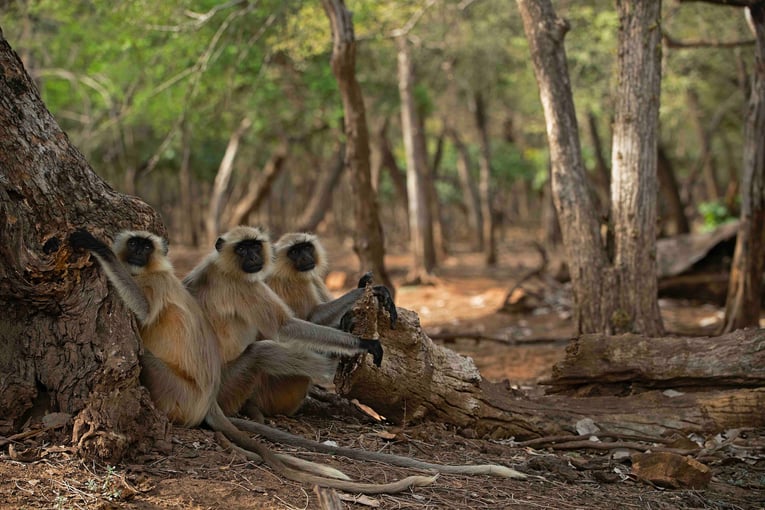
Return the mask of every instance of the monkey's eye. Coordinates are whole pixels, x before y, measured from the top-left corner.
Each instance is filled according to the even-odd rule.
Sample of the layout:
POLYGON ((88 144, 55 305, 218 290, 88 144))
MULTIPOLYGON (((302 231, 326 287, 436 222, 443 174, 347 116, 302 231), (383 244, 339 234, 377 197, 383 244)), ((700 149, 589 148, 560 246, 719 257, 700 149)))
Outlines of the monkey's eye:
POLYGON ((262 251, 262 242, 258 240, 246 240, 248 241, 243 241, 237 244, 234 249, 235 254, 241 257, 248 255, 252 252, 256 252, 258 253, 262 251))
POLYGON ((307 242, 303 242, 295 245, 290 248, 287 253, 289 258, 294 259, 302 255, 307 255, 314 256, 314 248, 312 244, 307 242))

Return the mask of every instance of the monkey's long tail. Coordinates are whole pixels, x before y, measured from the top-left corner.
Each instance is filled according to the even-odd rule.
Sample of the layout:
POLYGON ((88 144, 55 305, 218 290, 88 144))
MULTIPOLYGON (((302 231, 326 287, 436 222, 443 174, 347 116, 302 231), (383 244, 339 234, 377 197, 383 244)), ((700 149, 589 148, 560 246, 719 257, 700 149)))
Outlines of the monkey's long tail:
MULTIPOLYGON (((306 483, 358 493, 371 494, 389 493, 388 494, 398 493, 415 486, 426 486, 432 484, 439 476, 410 476, 394 482, 383 484, 364 483, 319 476, 287 465, 284 461, 285 456, 276 454, 263 444, 249 437, 236 427, 225 415, 216 403, 211 409, 206 418, 209 425, 214 429, 222 433, 231 441, 241 448, 257 454, 277 473, 291 480, 306 483)), ((332 471, 336 470, 323 465, 332 471)))
POLYGON ((525 480, 529 476, 508 467, 494 464, 472 465, 445 465, 426 462, 413 458, 377 452, 365 451, 344 447, 329 445, 291 434, 271 427, 267 425, 237 418, 231 418, 231 422, 243 430, 259 434, 270 441, 288 444, 318 452, 345 456, 352 459, 380 462, 398 466, 419 469, 447 474, 490 475, 514 479, 525 480))

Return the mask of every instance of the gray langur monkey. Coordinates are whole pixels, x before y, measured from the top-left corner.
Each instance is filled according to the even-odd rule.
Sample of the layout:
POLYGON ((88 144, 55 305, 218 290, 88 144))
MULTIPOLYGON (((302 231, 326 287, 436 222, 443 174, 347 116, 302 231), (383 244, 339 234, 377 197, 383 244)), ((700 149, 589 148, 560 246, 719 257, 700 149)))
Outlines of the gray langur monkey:
MULTIPOLYGON (((331 295, 324 282, 328 269, 328 259, 325 249, 316 235, 309 233, 298 232, 283 234, 274 245, 274 269, 265 281, 285 302, 292 310, 296 317, 326 326, 341 327, 343 319, 363 293, 366 286, 372 279, 372 273, 366 273, 360 280, 357 288, 336 299, 331 295)), ((389 313, 391 327, 395 327, 398 314, 389 289, 383 285, 375 285, 372 290, 380 306, 389 313)))
MULTIPOLYGON (((187 427, 197 426, 204 421, 213 429, 221 432, 237 446, 237 450, 250 458, 261 458, 278 473, 292 480, 355 492, 374 493, 398 492, 412 486, 430 484, 435 478, 411 477, 388 484, 369 484, 350 481, 344 474, 330 467, 275 453, 234 426, 221 409, 216 400, 221 380, 221 361, 215 334, 199 305, 175 276, 167 255, 167 244, 159 237, 148 232, 125 231, 118 235, 111 248, 83 229, 70 234, 69 243, 72 247, 90 251, 99 262, 115 290, 138 320, 143 348, 141 381, 149 391, 155 406, 176 424, 187 427)), ((229 371, 229 378, 242 387, 252 387, 253 376, 272 365, 268 349, 250 343, 235 361, 236 367, 229 371)))
POLYGON ((265 282, 273 264, 272 246, 268 234, 258 227, 239 226, 223 234, 217 239, 214 250, 184 278, 183 283, 200 304, 217 335, 224 365, 223 378, 218 400, 224 412, 229 415, 240 411, 262 422, 262 415, 293 414, 305 397, 310 379, 327 379, 333 375, 336 363, 326 355, 331 354, 349 355, 370 352, 376 365, 380 367, 383 351, 379 341, 359 338, 349 333, 296 318, 288 306, 265 282), (271 361, 271 365, 258 372, 256 388, 246 405, 242 406, 242 396, 249 388, 228 377, 229 367, 246 350, 265 343, 288 350, 288 355, 271 361))
MULTIPOLYGON (((359 287, 336 299, 331 295, 324 282, 328 269, 328 259, 325 249, 316 235, 308 233, 297 232, 284 234, 273 246, 274 258, 273 270, 266 277, 265 282, 290 308, 297 318, 328 326, 349 330, 350 326, 345 323, 352 320, 351 308, 363 294, 367 281, 371 279, 371 273, 367 273, 359 283, 359 287)), ((268 393, 273 396, 273 400, 284 403, 282 410, 295 411, 300 407, 311 387, 311 378, 297 375, 289 377, 270 377, 263 383, 273 389, 268 393)), ((388 310, 392 328, 397 318, 397 311, 389 291, 385 286, 379 285, 372 288, 380 306, 388 310)))

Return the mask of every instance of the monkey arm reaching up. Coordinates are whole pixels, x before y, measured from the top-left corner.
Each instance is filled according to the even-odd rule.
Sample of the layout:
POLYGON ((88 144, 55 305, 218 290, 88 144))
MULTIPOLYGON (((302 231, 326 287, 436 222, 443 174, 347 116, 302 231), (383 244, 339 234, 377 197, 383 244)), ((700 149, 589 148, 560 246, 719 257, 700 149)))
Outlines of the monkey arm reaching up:
MULTIPOLYGON (((306 395, 311 379, 327 379, 334 374, 335 362, 325 356, 316 361, 317 353, 347 355, 370 352, 378 366, 382 363, 383 349, 377 340, 360 338, 343 331, 296 319, 287 304, 263 282, 272 269, 272 246, 267 233, 258 228, 241 226, 219 236, 215 244, 215 249, 183 279, 183 284, 196 299, 211 323, 217 335, 224 364, 224 384, 219 395, 219 401, 226 413, 237 412, 250 396, 259 410, 266 414, 290 414, 296 411, 306 395), (227 375, 247 349, 263 349, 265 344, 274 349, 288 350, 290 355, 282 357, 283 362, 262 367, 257 376, 256 390, 247 396, 248 387, 225 384, 227 375), (278 340, 273 345, 255 341, 260 338, 278 340)), ((259 414, 247 412, 259 420, 259 414)))
MULTIPOLYGON (((328 259, 324 248, 317 236, 307 233, 289 233, 284 235, 274 244, 274 268, 265 281, 285 302, 292 310, 298 318, 326 326, 339 327, 341 318, 350 310, 363 293, 364 287, 372 281, 372 273, 367 273, 362 277, 357 288, 334 300, 323 281, 328 269, 328 259)), ((390 316, 391 328, 395 327, 397 311, 389 289, 382 285, 373 286, 373 292, 380 307, 386 310, 390 316)))
MULTIPOLYGON (((264 281, 272 269, 272 250, 269 236, 259 228, 240 226, 220 236, 216 242, 215 250, 182 280, 186 287, 197 299, 218 333, 224 353, 241 351, 258 337, 297 342, 306 348, 328 353, 346 355, 371 352, 379 365, 382 359, 382 347, 375 340, 359 338, 348 333, 295 318, 291 309, 264 281)), ((228 357, 224 355, 224 361, 229 361, 228 357)))

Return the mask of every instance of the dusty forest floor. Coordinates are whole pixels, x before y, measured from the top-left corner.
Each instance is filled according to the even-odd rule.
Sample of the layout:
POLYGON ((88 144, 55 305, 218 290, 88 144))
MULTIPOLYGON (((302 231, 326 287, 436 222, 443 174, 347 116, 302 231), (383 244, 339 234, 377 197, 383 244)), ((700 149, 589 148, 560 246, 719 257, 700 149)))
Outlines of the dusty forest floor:
MULTIPOLYGON (((344 407, 313 404, 293 418, 276 418, 272 424, 300 435, 362 449, 396 453, 440 463, 501 463, 538 477, 523 482, 496 478, 443 475, 431 486, 398 494, 359 498, 341 494, 348 508, 428 509, 455 508, 583 509, 602 508, 673 509, 680 508, 765 509, 765 463, 762 459, 765 430, 746 431, 759 446, 750 459, 727 458, 710 465, 715 477, 705 490, 671 490, 642 483, 630 474, 629 461, 612 459, 610 452, 589 450, 557 451, 514 446, 512 441, 492 441, 463 437, 458 430, 436 422, 397 426, 373 421, 344 407)), ((14 445, 16 450, 35 452, 27 462, 12 460, 8 445, 0 447, 0 508, 176 509, 319 508, 317 496, 310 488, 279 478, 264 466, 253 464, 219 446, 210 430, 173 428, 165 448, 116 466, 95 465, 78 460, 68 442, 70 430, 34 436, 14 445)), ((536 383, 550 374, 551 366, 563 356, 567 338, 572 334, 567 288, 551 281, 532 277, 526 284, 528 309, 523 313, 498 313, 508 290, 540 260, 531 243, 519 241, 508 248, 495 269, 483 269, 479 253, 454 254, 444 260, 435 286, 398 287, 397 305, 417 311, 427 332, 434 337, 465 336, 444 345, 473 358, 485 379, 504 380, 533 394, 542 391, 536 383)), ((683 334, 709 333, 722 315, 717 307, 677 302, 662 302, 666 329, 683 334)), ((374 482, 390 481, 416 472, 384 465, 361 463, 321 454, 300 454, 305 458, 331 463, 356 479, 374 482)), ((357 275, 350 247, 330 246, 333 268, 349 270, 334 276, 351 286, 357 275)), ((391 255, 387 262, 396 282, 403 280, 408 264, 407 257, 391 255)), ((200 254, 174 247, 177 270, 184 270, 200 254)))

